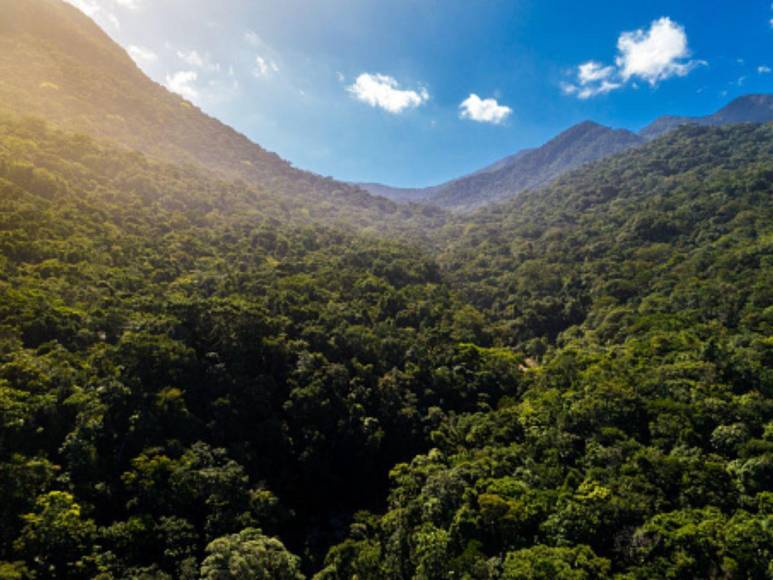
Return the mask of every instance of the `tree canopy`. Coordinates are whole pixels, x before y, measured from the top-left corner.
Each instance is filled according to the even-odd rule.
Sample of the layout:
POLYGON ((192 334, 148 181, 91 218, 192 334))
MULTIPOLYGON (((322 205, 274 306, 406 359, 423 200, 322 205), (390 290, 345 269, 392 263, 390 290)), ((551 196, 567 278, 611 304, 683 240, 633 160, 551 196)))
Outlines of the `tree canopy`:
POLYGON ((0 491, 0 577, 221 578, 602 578, 698 577, 763 578, 772 574, 773 390, 773 126, 681 129, 639 149, 580 169, 547 187, 467 216, 425 215, 408 209, 405 220, 381 221, 341 204, 331 213, 278 191, 151 159, 139 153, 52 128, 38 119, 0 117, 0 491))

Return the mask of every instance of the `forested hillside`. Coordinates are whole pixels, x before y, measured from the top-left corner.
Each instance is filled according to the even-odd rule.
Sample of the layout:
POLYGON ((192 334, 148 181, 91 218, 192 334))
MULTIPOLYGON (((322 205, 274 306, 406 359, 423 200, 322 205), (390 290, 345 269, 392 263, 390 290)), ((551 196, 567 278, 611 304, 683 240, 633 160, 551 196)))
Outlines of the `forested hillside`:
POLYGON ((437 206, 456 211, 468 211, 488 204, 513 198, 525 190, 539 188, 583 165, 609 157, 662 136, 683 126, 719 126, 748 123, 764 123, 773 121, 773 95, 759 94, 739 97, 715 113, 702 117, 663 116, 643 128, 638 134, 622 129, 613 129, 588 121, 573 126, 539 147, 520 151, 476 172, 440 185, 423 188, 394 188, 378 184, 359 184, 368 192, 400 202, 417 202, 437 206))
POLYGON ((527 353, 517 395, 500 398, 491 411, 451 415, 430 435, 434 449, 392 469, 388 510, 382 515, 359 514, 347 540, 329 552, 321 578, 705 578, 765 578, 773 575, 773 403, 773 125, 717 129, 685 128, 642 149, 577 171, 544 190, 477 214, 447 233, 450 245, 443 259, 453 286, 488 318, 485 326, 496 342, 527 353))
POLYGON ((0 486, 3 498, 0 561, 8 561, 0 576, 35 573, 42 577, 89 577, 101 572, 120 578, 143 574, 197 575, 207 544, 249 528, 280 537, 311 565, 355 509, 382 505, 388 467, 427 448, 429 433, 449 411, 470 412, 514 390, 518 368, 503 363, 500 354, 464 343, 476 340, 481 329, 443 283, 437 265, 419 249, 288 219, 257 192, 96 144, 87 138, 58 133, 33 120, 4 120, 0 126, 1 271, 0 278, 0 486))
POLYGON ((399 224, 413 213, 440 216, 436 210, 396 208, 394 202, 371 196, 359 188, 295 168, 275 154, 271 153, 146 77, 123 49, 112 41, 95 23, 74 7, 59 0, 0 0, 0 109, 20 115, 38 116, 61 128, 112 142, 169 162, 203 168, 229 179, 241 179, 253 186, 267 190, 299 211, 313 207, 318 209, 317 220, 340 225, 339 212, 359 211, 365 222, 355 222, 358 227, 389 220, 399 224))
MULTIPOLYGON (((650 141, 586 122, 548 144, 478 172, 457 201, 500 199, 485 185, 501 178, 521 195, 465 214, 392 202, 294 168, 147 79, 95 24, 61 0, 0 1, 0 578, 419 580, 653 578, 765 579, 773 573, 773 123, 681 127, 650 141)), ((766 108, 765 95, 753 107, 731 106, 717 124, 746 120, 766 108)))
POLYGON ((715 113, 700 117, 672 116, 662 116, 642 129, 639 134, 649 140, 659 137, 681 126, 687 125, 710 126, 720 126, 730 124, 753 123, 763 123, 773 121, 773 95, 767 94, 744 95, 737 98, 715 113))
POLYGON ((515 196, 524 190, 537 188, 548 183, 557 177, 584 164, 613 155, 642 143, 642 139, 629 131, 611 129, 592 122, 583 122, 563 132, 541 147, 522 152, 469 176, 464 177, 432 190, 426 201, 442 207, 464 210, 472 209, 515 196))
POLYGON ((771 414, 771 201, 773 129, 770 125, 719 129, 684 129, 647 147, 574 173, 547 189, 440 229, 435 243, 447 248, 436 259, 418 248, 288 218, 257 192, 50 129, 39 121, 6 119, 0 132, 2 345, 0 349, 0 484, 5 498, 0 546, 1 574, 11 577, 218 577, 224 566, 283 579, 319 572, 320 578, 604 577, 615 572, 633 577, 765 577, 770 571, 771 414))
POLYGON ((645 139, 627 130, 615 130, 587 120, 568 129, 538 148, 524 150, 473 173, 436 186, 419 189, 392 188, 377 184, 360 184, 363 188, 375 195, 383 196, 396 201, 414 201, 457 211, 469 211, 488 204, 514 197, 524 190, 537 188, 570 171, 587 163, 610 156, 643 143, 645 139))

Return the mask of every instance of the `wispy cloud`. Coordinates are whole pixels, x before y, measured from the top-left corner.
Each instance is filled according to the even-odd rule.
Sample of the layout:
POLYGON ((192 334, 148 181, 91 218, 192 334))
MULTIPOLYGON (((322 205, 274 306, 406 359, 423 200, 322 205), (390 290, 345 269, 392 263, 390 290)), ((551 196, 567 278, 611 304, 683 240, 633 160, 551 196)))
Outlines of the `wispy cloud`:
POLYGON ((426 88, 415 90, 401 89, 397 80, 390 76, 379 74, 362 73, 357 78, 355 83, 346 88, 356 99, 373 107, 381 108, 392 114, 398 114, 410 109, 418 108, 431 98, 426 88))
POLYGON ((115 13, 104 5, 106 3, 96 0, 64 0, 74 6, 91 18, 98 22, 112 27, 116 29, 120 29, 120 22, 115 13))
POLYGON ((127 10, 135 12, 140 10, 145 7, 146 0, 64 0, 79 9, 88 16, 104 26, 108 26, 116 29, 120 29, 121 24, 115 10, 127 10))
POLYGON ((260 78, 264 78, 279 72, 279 67, 275 61, 261 57, 259 54, 256 58, 256 65, 253 71, 253 76, 260 78))
POLYGON ((171 91, 191 101, 196 101, 200 95, 199 90, 196 86, 198 75, 197 71, 187 70, 174 72, 172 75, 166 75, 166 79, 165 86, 171 91))
POLYGON ((199 53, 196 49, 187 51, 178 50, 176 54, 178 58, 189 66, 201 69, 210 72, 219 72, 221 67, 219 63, 213 62, 208 53, 199 53))
POLYGON ((591 83, 604 81, 614 74, 615 70, 614 66, 606 66, 594 61, 589 61, 578 66, 578 80, 583 85, 591 83))
POLYGON ((614 65, 605 65, 596 61, 587 61, 577 67, 574 81, 561 83, 563 92, 584 99, 611 92, 620 88, 630 81, 642 80, 653 86, 672 77, 683 77, 699 66, 708 64, 704 61, 690 59, 691 54, 685 29, 666 16, 652 22, 648 29, 640 29, 621 33, 617 42, 617 54, 614 65))
POLYGON ((771 72, 771 68, 765 65, 760 65, 762 66, 757 67, 757 70, 758 74, 770 74, 771 72))
POLYGON ((122 7, 133 11, 137 11, 143 8, 146 0, 114 0, 114 3, 122 7))
POLYGON ((581 99, 587 99, 597 95, 608 93, 621 87, 622 83, 611 80, 616 74, 616 70, 614 66, 605 66, 595 61, 590 61, 580 64, 577 68, 577 77, 576 84, 570 83, 562 83, 562 89, 565 94, 572 94, 581 99))
POLYGON ((503 123, 512 113, 512 109, 508 106, 500 105, 497 100, 492 98, 482 99, 477 94, 470 94, 470 96, 460 104, 460 117, 482 123, 497 124, 503 123))
POLYGON ((255 64, 251 71, 252 76, 259 79, 264 79, 280 72, 280 68, 276 61, 280 60, 277 52, 268 44, 263 39, 259 34, 249 29, 243 36, 244 42, 251 48, 256 49, 255 64))
POLYGON ((135 45, 130 45, 127 50, 131 58, 138 64, 150 64, 156 62, 158 59, 158 55, 150 49, 135 45))
POLYGON ((198 70, 191 69, 179 70, 171 74, 167 74, 164 83, 167 89, 200 106, 210 106, 230 101, 241 94, 241 87, 233 66, 228 66, 226 71, 220 72, 219 68, 214 74, 209 74, 203 67, 198 70))

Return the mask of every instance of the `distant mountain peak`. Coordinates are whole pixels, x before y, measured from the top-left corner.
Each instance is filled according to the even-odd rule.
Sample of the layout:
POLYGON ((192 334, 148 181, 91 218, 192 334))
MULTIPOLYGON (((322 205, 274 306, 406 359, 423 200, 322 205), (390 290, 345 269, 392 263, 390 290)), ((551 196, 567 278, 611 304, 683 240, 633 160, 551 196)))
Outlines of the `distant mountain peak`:
POLYGON ((637 134, 626 129, 614 129, 590 120, 585 120, 566 129, 541 146, 533 149, 525 149, 491 164, 473 173, 434 187, 414 189, 391 188, 376 184, 362 184, 367 191, 399 201, 419 201, 453 209, 467 209, 514 196, 525 189, 538 187, 581 165, 615 154, 648 141, 686 124, 715 125, 738 123, 757 123, 773 121, 773 94, 751 94, 736 98, 714 114, 703 117, 692 117, 669 115, 661 116, 637 134))
MULTIPOLYGON (((630 131, 610 128, 590 120, 586 120, 567 129, 540 147, 519 152, 472 174, 456 179, 445 184, 422 190, 411 190, 412 198, 443 207, 460 210, 471 209, 487 203, 511 197, 526 189, 536 188, 549 182, 567 171, 589 162, 611 155, 642 143, 643 139, 630 131)), ((365 186, 371 191, 386 195, 389 191, 365 186)), ((394 195, 402 195, 401 190, 394 190, 394 195)))
POLYGON ((603 129, 607 129, 611 130, 610 128, 588 119, 580 122, 567 129, 562 133, 577 132, 584 132, 594 130, 603 129))
POLYGON ((712 116, 714 120, 728 123, 737 122, 767 122, 773 120, 773 94, 751 94, 736 98, 723 108, 712 116))
POLYGON ((721 109, 713 114, 701 117, 677 116, 670 115, 662 116, 641 130, 639 134, 649 140, 656 138, 683 125, 698 125, 711 126, 727 124, 754 123, 761 123, 773 121, 773 94, 750 94, 737 97, 721 109))

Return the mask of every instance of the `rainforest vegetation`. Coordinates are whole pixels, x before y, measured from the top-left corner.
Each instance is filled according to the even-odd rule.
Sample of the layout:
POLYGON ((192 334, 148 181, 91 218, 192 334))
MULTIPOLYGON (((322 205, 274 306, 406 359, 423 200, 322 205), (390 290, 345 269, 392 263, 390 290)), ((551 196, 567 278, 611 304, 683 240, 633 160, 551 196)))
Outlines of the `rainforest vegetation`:
POLYGON ((773 125, 680 129, 636 150, 581 168, 547 187, 464 216, 407 208, 390 236, 364 224, 362 213, 339 206, 333 218, 287 206, 282 195, 59 130, 40 120, 7 114, 0 121, 0 560, 0 577, 9 578, 581 578, 767 578, 773 569, 773 125))
POLYGON ((681 116, 655 122, 642 137, 584 122, 537 149, 454 183, 465 214, 427 205, 395 203, 352 185, 297 169, 153 82, 88 17, 60 0, 0 0, 0 579, 126 579, 405 580, 773 579, 773 129, 771 96, 751 95, 688 127, 681 116))

